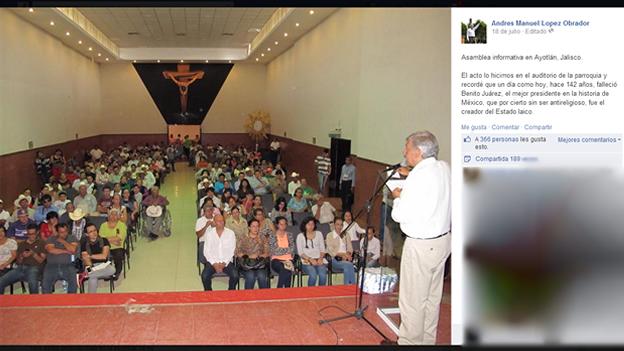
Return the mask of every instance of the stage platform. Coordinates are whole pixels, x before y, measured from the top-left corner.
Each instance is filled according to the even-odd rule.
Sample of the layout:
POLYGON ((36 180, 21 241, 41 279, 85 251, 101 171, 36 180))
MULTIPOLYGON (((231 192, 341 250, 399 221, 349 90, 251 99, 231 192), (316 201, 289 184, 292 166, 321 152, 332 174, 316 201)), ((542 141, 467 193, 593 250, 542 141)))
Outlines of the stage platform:
MULTIPOLYGON (((198 292, 88 294, 16 295, 5 295, 0 297, 0 345, 46 344, 139 345, 177 344, 200 345, 248 345, 252 344, 277 345, 347 345, 378 344, 382 339, 363 320, 349 319, 332 323, 333 329, 327 325, 319 325, 319 319, 341 316, 340 308, 351 312, 355 306, 355 286, 327 286, 281 289, 198 292)), ((365 294, 364 302, 370 306, 364 315, 394 341, 396 337, 376 314, 376 307, 396 306, 396 294, 382 296, 365 294)), ((441 324, 448 324, 439 328, 439 343, 446 344, 450 343, 450 306, 443 304, 441 311, 441 324)))

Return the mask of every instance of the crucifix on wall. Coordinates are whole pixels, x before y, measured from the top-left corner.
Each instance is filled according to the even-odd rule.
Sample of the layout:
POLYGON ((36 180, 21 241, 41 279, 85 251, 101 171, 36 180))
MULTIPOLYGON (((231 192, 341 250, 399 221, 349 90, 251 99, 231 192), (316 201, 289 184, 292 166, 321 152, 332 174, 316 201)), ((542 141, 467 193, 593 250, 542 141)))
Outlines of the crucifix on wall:
POLYGON ((179 87, 181 108, 181 113, 186 115, 188 106, 188 90, 190 85, 198 79, 202 79, 204 75, 204 71, 190 71, 190 64, 177 64, 177 71, 164 71, 162 72, 165 79, 170 79, 179 87))

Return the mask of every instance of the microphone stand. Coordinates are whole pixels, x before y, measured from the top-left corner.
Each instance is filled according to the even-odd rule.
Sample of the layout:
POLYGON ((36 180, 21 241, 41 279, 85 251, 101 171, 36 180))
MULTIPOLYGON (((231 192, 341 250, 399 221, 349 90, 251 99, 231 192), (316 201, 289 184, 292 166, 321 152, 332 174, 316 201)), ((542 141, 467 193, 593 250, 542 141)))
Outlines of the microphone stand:
MULTIPOLYGON (((366 262, 368 246, 368 233, 365 233, 362 248, 360 248, 363 254, 358 260, 358 268, 361 273, 360 285, 358 293, 356 295, 356 307, 354 312, 342 316, 329 319, 323 319, 319 321, 320 325, 354 317, 357 319, 362 319, 376 331, 379 335, 383 337, 383 342, 389 342, 390 340, 375 326, 363 315, 368 306, 362 307, 363 301, 363 288, 365 277, 366 262)), ((366 209, 367 215, 367 227, 371 225, 371 212, 374 201, 388 181, 397 172, 399 167, 396 167, 388 177, 383 182, 378 188, 379 174, 377 176, 376 182, 373 194, 367 201, 364 207, 360 209, 349 225, 343 229, 341 236, 351 227, 366 209)))

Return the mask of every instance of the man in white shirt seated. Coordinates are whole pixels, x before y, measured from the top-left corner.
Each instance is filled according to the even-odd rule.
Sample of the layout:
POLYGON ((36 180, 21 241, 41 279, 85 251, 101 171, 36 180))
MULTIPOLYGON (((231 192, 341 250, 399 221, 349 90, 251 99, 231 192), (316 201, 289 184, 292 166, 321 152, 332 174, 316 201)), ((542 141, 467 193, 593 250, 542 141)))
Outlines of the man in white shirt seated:
POLYGON ((336 210, 329 202, 325 201, 323 195, 319 193, 319 194, 314 195, 313 199, 316 201, 316 204, 312 206, 311 212, 320 224, 332 223, 334 219, 336 210))
POLYGON ((104 153, 99 147, 99 146, 96 145, 90 152, 90 154, 93 160, 96 161, 100 159, 104 153))
POLYGON ((11 216, 10 215, 8 211, 4 210, 4 205, 3 200, 0 199, 0 226, 2 226, 6 229, 4 230, 8 229, 11 216))
POLYGON ((199 201, 199 208, 203 208, 206 199, 211 198, 215 207, 220 208, 222 207, 222 204, 220 198, 215 195, 215 191, 213 187, 208 187, 206 190, 206 196, 202 197, 199 201))
POLYGON ((73 203, 76 208, 82 208, 85 213, 90 214, 96 211, 97 205, 97 201, 94 195, 88 193, 87 189, 88 185, 85 183, 81 183, 79 187, 79 194, 74 198, 73 203))
POLYGON ((235 233, 230 229, 225 227, 225 220, 222 215, 218 215, 213 218, 214 223, 214 227, 207 225, 195 233, 199 236, 199 241, 204 243, 203 248, 203 256, 202 263, 204 263, 204 269, 201 274, 203 286, 205 291, 212 291, 212 278, 215 273, 221 273, 225 272, 229 277, 229 284, 228 290, 235 290, 239 280, 238 271, 234 264, 233 259, 236 247, 236 240, 235 233))
MULTIPOLYGON (((379 261, 381 250, 380 240, 375 236, 375 228, 370 225, 367 229, 368 242, 366 262, 366 267, 380 267, 379 261)), ((360 242, 361 253, 363 254, 364 238, 362 238, 360 242)))
POLYGON ((288 183, 288 194, 292 195, 293 197, 295 192, 300 186, 301 188, 301 183, 299 179, 299 174, 295 172, 292 172, 291 175, 292 180, 288 183))

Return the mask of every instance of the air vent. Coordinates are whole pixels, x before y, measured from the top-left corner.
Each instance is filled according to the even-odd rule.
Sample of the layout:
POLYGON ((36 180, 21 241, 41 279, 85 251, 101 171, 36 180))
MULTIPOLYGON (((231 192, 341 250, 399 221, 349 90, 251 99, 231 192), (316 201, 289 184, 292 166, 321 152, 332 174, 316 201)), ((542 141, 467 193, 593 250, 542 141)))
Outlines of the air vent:
POLYGON ((182 37, 186 36, 186 33, 176 33, 176 36, 182 37))
POLYGON ((127 35, 138 35, 141 33, 137 32, 128 32, 127 35))
POLYGON ((222 33, 222 36, 232 36, 235 34, 233 33, 222 33))

